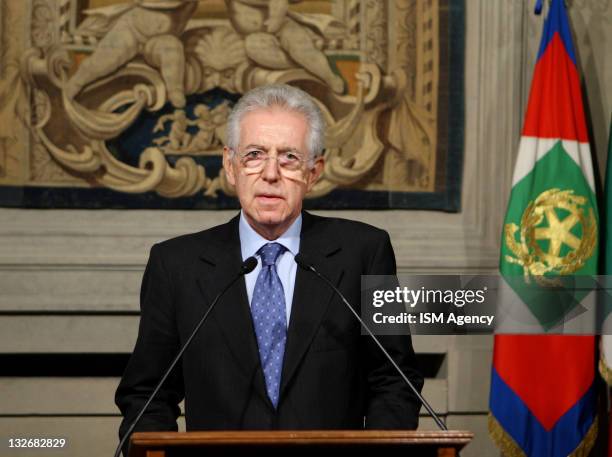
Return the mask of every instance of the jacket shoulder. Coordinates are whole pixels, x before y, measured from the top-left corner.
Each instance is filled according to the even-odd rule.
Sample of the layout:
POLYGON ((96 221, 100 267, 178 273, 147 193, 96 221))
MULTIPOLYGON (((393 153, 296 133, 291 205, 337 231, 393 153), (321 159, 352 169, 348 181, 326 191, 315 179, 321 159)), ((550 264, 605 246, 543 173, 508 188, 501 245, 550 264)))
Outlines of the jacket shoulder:
POLYGON ((177 256, 183 259, 200 255, 210 244, 216 244, 230 238, 234 227, 234 219, 229 222, 219 225, 197 232, 182 235, 155 243, 151 251, 157 251, 162 257, 167 258, 177 256))
POLYGON ((389 238, 387 231, 367 223, 343 218, 333 217, 326 217, 309 214, 308 217, 311 217, 314 224, 322 231, 328 231, 335 234, 342 240, 354 240, 365 241, 372 240, 381 241, 389 238))

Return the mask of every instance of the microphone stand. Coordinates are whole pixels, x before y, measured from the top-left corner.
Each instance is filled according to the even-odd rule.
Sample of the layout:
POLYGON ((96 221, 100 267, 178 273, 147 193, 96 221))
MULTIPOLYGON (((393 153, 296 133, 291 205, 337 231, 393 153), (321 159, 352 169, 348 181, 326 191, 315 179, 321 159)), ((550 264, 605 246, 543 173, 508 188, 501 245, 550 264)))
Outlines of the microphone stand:
POLYGON ((448 429, 433 409, 393 359, 370 329, 352 307, 344 296, 329 279, 317 271, 315 267, 305 259, 303 254, 299 253, 294 257, 297 264, 304 269, 312 272, 326 283, 341 298, 343 302, 360 323, 379 348, 412 391, 421 402, 441 430, 447 431, 448 429))
POLYGON ((114 457, 119 457, 122 448, 146 410, 182 356, 185 351, 190 345, 192 341, 200 329, 219 300, 236 281, 244 275, 250 273, 257 266, 257 259, 254 257, 248 257, 242 264, 239 272, 216 296, 208 309, 198 323, 180 350, 167 369, 159 382, 149 397, 137 416, 128 429, 121 440, 115 452, 114 457))

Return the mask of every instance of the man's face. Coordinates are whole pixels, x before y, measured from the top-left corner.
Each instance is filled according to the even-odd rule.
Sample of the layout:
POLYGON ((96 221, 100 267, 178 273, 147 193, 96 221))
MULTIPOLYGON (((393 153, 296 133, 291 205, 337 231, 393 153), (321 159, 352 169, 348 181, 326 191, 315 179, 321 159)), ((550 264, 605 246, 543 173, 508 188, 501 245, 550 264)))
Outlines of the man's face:
POLYGON ((311 169, 309 160, 305 160, 299 170, 289 172, 281 167, 276 159, 279 155, 291 150, 305 159, 310 158, 306 140, 308 126, 305 118, 302 114, 277 107, 262 109, 248 113, 242 118, 238 150, 231 157, 231 151, 224 147, 224 166, 228 182, 234 186, 246 219, 255 230, 267 239, 275 239, 285 231, 301 212, 303 197, 311 189, 323 170, 323 158, 317 158, 311 169), (254 172, 246 167, 241 159, 245 153, 260 151, 270 157, 264 164, 260 172, 254 172))

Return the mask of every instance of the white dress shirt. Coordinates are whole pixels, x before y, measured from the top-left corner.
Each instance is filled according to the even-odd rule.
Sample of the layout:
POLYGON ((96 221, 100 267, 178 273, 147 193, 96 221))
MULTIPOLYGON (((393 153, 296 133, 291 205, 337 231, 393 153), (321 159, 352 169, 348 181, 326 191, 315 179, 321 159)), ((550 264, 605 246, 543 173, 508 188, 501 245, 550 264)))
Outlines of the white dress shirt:
POLYGON ((300 237, 302 221, 301 213, 292 224, 279 238, 270 241, 264 238, 260 235, 250 226, 241 210, 239 224, 239 233, 241 248, 241 253, 243 261, 252 256, 257 257, 258 263, 254 270, 245 276, 246 287, 248 296, 249 306, 251 305, 255 284, 261 268, 261 257, 255 253, 265 244, 275 242, 282 245, 287 249, 277 258, 276 265, 278 275, 282 284, 285 298, 287 326, 289 324, 296 273, 298 266, 294 259, 295 255, 299 253, 300 243, 300 237))

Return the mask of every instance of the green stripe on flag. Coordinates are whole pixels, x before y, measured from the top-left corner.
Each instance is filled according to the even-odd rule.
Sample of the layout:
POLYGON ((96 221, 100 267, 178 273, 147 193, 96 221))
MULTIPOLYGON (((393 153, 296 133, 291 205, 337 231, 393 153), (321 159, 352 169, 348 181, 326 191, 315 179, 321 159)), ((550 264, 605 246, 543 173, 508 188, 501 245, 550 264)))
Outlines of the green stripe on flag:
POLYGON ((500 264, 501 273, 534 315, 545 331, 554 327, 569 313, 589 291, 579 291, 568 293, 572 288, 563 283, 562 291, 552 303, 549 287, 553 277, 559 286, 559 275, 594 275, 597 271, 597 233, 598 219, 596 198, 580 167, 565 150, 562 142, 558 141, 512 189, 504 226, 500 264))

